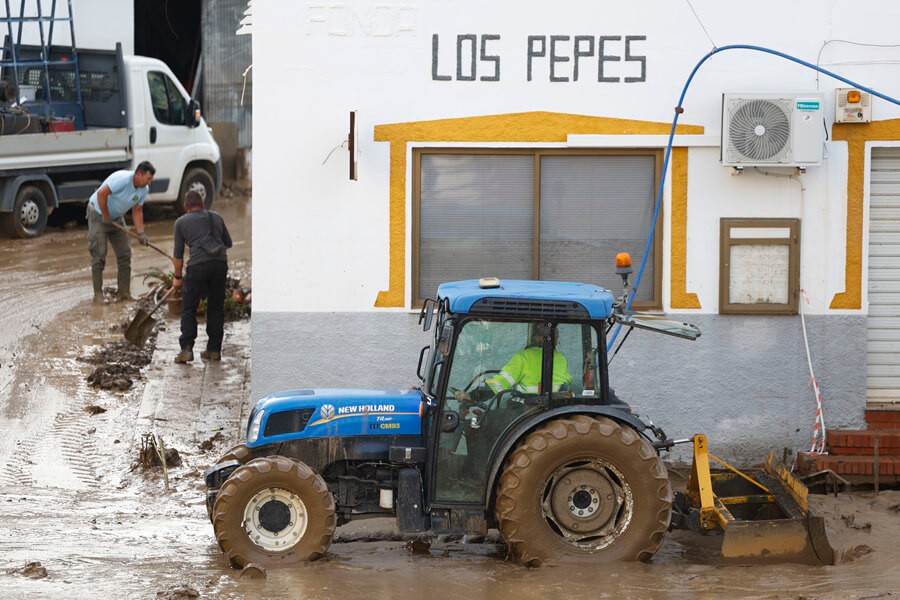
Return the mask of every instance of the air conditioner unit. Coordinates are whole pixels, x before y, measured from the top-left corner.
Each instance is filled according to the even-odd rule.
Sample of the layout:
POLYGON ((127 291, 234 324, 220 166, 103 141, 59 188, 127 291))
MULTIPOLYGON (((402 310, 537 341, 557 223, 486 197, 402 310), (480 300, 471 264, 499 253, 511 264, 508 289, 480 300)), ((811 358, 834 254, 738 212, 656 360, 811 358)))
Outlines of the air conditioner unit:
POLYGON ((821 166, 825 131, 823 94, 817 93, 772 93, 768 94, 750 93, 724 93, 722 102, 721 157, 722 166, 737 167, 765 166, 770 167, 800 167, 821 166))

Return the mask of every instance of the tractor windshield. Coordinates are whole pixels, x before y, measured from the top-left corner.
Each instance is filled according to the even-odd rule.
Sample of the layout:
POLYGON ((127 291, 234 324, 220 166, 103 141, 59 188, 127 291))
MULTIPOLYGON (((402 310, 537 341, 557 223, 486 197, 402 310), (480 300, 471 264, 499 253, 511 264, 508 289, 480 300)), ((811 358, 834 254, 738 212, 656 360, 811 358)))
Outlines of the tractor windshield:
POLYGON ((526 401, 550 387, 555 398, 600 397, 596 374, 597 331, 588 324, 553 324, 525 321, 520 322, 469 320, 464 323, 458 336, 448 378, 448 385, 443 404, 444 411, 456 413, 460 422, 452 431, 442 430, 438 446, 438 459, 441 468, 437 470, 436 497, 438 501, 480 501, 483 493, 485 472, 494 447, 511 424, 530 413, 541 410, 539 404, 526 401), (552 337, 555 345, 549 372, 553 381, 544 381, 545 369, 544 350, 546 337, 552 337))

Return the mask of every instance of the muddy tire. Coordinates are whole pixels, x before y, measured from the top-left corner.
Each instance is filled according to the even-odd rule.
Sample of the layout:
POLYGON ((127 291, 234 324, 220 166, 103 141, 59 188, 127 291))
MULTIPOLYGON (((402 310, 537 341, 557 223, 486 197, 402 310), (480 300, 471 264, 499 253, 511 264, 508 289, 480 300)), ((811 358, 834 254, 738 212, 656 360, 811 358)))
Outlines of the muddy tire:
POLYGON ((652 446, 635 431, 608 418, 577 415, 551 421, 528 435, 510 454, 498 483, 495 514, 501 534, 514 561, 534 568, 560 559, 599 562, 649 560, 660 546, 671 519, 672 492, 665 467, 652 446))
POLYGON ((249 449, 244 443, 240 443, 231 448, 214 463, 218 464, 233 460, 238 461, 242 466, 251 460, 249 449))
POLYGON ((198 167, 187 170, 184 175, 182 185, 178 197, 173 206, 176 212, 179 216, 185 213, 184 203, 185 195, 190 191, 195 191, 199 193, 204 201, 205 208, 211 208, 216 198, 216 189, 214 180, 210 173, 204 169, 198 167))
POLYGON ((252 562, 272 567, 316 560, 324 555, 330 545, 336 525, 334 498, 322 478, 304 463, 280 456, 273 456, 253 460, 238 468, 223 485, 213 508, 213 526, 217 541, 225 554, 236 568, 242 568, 252 562))
POLYGON ((47 197, 42 189, 33 185, 23 185, 18 190, 11 212, 2 214, 3 224, 8 234, 14 238, 31 238, 39 236, 45 228, 47 223, 49 212, 47 197))

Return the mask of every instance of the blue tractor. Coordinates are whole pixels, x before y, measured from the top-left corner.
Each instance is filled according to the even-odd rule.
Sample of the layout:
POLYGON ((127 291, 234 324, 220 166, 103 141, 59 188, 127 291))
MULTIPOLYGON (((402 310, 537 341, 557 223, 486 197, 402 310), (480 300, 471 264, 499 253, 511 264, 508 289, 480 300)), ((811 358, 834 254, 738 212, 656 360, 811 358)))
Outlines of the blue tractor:
POLYGON ((497 527, 515 561, 533 567, 561 558, 585 558, 598 561, 647 560, 656 552, 670 524, 674 496, 659 451, 672 445, 660 428, 634 414, 609 388, 607 343, 610 330, 620 324, 695 340, 700 332, 691 325, 625 311, 631 259, 618 268, 627 290, 618 300, 608 290, 593 284, 486 279, 444 283, 422 309, 420 320, 426 332, 434 325, 433 342, 421 350, 417 372, 422 386, 409 389, 301 389, 273 394, 258 401, 250 414, 245 444, 237 445, 205 473, 208 509, 218 544, 237 568, 250 563, 277 565, 316 560, 327 551, 336 527, 361 516, 394 515, 400 532, 482 535, 497 527))

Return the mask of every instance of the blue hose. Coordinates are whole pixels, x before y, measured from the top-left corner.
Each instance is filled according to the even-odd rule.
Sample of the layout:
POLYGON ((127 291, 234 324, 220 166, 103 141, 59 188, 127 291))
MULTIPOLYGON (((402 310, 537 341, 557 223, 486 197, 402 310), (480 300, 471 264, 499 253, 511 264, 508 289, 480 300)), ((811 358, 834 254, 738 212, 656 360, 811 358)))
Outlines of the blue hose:
MULTIPOLYGON (((738 49, 753 50, 770 54, 789 60, 827 75, 896 105, 900 105, 900 101, 862 85, 828 70, 784 53, 764 47, 744 44, 735 44, 714 48, 708 53, 696 64, 686 81, 678 102, 669 135, 650 231, 643 256, 633 288, 626 305, 625 310, 629 310, 636 294, 649 255, 661 203, 668 166, 679 115, 683 112, 683 103, 690 84, 701 66, 713 55, 726 50, 738 49)), ((621 329, 621 324, 617 326, 608 344, 607 351, 611 349, 621 329)))

